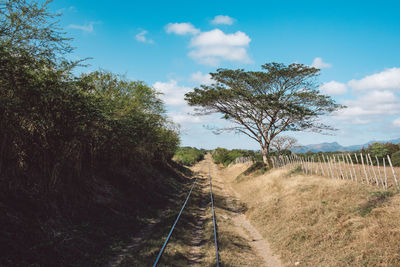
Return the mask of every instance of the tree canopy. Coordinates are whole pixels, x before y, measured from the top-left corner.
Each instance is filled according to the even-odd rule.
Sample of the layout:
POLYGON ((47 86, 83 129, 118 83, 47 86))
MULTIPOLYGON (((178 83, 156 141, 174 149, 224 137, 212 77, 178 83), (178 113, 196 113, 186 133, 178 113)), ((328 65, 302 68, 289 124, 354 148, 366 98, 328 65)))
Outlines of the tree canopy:
POLYGON ((214 83, 210 85, 203 85, 186 94, 185 98, 190 105, 198 107, 197 114, 222 113, 224 119, 234 123, 233 127, 223 128, 219 131, 232 130, 245 134, 259 143, 264 156, 264 161, 266 164, 271 142, 279 133, 286 131, 307 131, 322 132, 335 129, 317 120, 320 116, 328 114, 343 107, 335 102, 331 97, 320 93, 318 89, 319 85, 316 79, 319 73, 319 69, 296 63, 288 65, 277 63, 262 64, 262 71, 251 71, 223 69, 219 69, 214 73, 210 73, 214 83))
MULTIPOLYGON (((97 71, 77 76, 72 71, 76 63, 68 61, 67 56, 71 49, 68 39, 57 25, 56 16, 49 11, 49 1, 0 0, 0 202, 5 215, 0 217, 1 235, 6 237, 4 241, 14 245, 4 247, 0 260, 0 265, 48 265, 55 266, 74 265, 78 254, 83 259, 89 251, 85 244, 91 243, 94 251, 103 251, 102 246, 109 245, 87 237, 90 242, 82 242, 82 238, 72 233, 73 225, 84 225, 92 220, 103 225, 101 214, 108 214, 113 222, 124 217, 120 211, 135 210, 152 202, 156 191, 166 185, 162 176, 152 175, 159 169, 166 168, 179 144, 179 136, 174 125, 166 117, 164 106, 156 91, 142 82, 129 80, 122 76, 104 71, 97 71), (52 257, 59 262, 48 262, 52 257)), ((87 263, 82 265, 100 265, 87 263)))

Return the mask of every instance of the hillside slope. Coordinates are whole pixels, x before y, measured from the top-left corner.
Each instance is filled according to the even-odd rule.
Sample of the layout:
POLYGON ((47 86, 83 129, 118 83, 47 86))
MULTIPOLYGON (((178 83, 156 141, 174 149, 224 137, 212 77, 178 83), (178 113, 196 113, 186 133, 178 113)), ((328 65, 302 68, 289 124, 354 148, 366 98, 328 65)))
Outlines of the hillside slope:
POLYGON ((158 163, 138 164, 137 168, 132 170, 122 169, 116 173, 97 176, 94 183, 76 185, 74 198, 63 199, 63 195, 34 195, 33 191, 10 193, 0 196, 0 258, 0 266, 101 266, 130 241, 130 237, 145 225, 150 218, 159 216, 159 212, 170 203, 171 199, 180 199, 179 195, 188 180, 180 171, 186 171, 174 163, 158 163))
POLYGON ((273 170, 259 176, 243 176, 236 178, 240 169, 237 165, 224 169, 227 178, 248 208, 246 215, 270 243, 275 253, 279 255, 284 263, 289 266, 400 266, 400 251, 398 245, 400 241, 400 195, 377 190, 377 188, 342 180, 335 180, 314 176, 305 176, 300 174, 292 173, 288 170, 273 170))

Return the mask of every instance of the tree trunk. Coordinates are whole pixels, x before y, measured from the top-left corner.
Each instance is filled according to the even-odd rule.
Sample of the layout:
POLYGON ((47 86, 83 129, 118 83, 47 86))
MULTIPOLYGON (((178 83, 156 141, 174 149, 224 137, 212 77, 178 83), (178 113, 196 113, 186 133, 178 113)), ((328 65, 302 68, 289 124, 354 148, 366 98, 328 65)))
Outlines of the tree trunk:
POLYGON ((263 147, 262 146, 261 150, 263 157, 263 162, 268 168, 272 167, 271 161, 269 157, 269 147, 267 146, 263 147))

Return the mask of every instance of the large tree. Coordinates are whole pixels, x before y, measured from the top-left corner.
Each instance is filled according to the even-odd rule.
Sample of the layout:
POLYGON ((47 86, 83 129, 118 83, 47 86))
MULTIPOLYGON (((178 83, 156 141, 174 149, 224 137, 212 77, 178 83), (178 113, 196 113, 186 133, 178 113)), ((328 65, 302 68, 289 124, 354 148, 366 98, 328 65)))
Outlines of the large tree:
POLYGON ((307 131, 322 132, 326 130, 334 130, 331 126, 322 123, 318 120, 319 116, 328 114, 343 107, 335 102, 330 96, 323 95, 318 91, 319 85, 316 78, 319 73, 319 69, 305 65, 295 63, 288 65, 276 63, 268 63, 262 66, 262 71, 251 71, 223 69, 219 69, 214 73, 210 73, 214 83, 210 85, 203 85, 186 94, 185 98, 190 106, 197 106, 197 114, 223 113, 223 118, 233 123, 234 127, 219 128, 219 131, 232 130, 245 134, 259 143, 263 156, 264 163, 269 165, 269 153, 272 140, 279 134, 285 131, 307 131))

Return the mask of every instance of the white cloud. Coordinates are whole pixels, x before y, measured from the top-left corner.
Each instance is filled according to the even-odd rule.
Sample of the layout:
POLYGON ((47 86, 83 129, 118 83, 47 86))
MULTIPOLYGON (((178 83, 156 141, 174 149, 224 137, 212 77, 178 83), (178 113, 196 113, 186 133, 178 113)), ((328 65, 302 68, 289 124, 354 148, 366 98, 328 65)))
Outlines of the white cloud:
POLYGON ((316 57, 313 61, 313 62, 311 66, 319 69, 329 68, 333 65, 332 64, 324 62, 323 61, 321 57, 316 57))
POLYGON ((392 122, 393 126, 398 127, 400 127, 400 117, 396 119, 392 122))
MULTIPOLYGON (((392 125, 396 127, 400 127, 400 118, 393 119, 400 116, 400 96, 398 92, 400 92, 400 68, 391 68, 365 77, 358 80, 352 79, 345 85, 352 88, 355 98, 354 100, 347 100, 342 103, 348 107, 335 113, 335 118, 342 121, 348 122, 352 124, 365 124, 378 125, 383 122, 388 123, 388 120, 391 120, 392 125)), ((340 87, 345 87, 342 83, 340 87)))
POLYGON ((176 80, 171 79, 170 81, 166 82, 157 82, 153 84, 153 88, 162 93, 160 97, 164 102, 166 105, 175 106, 184 106, 186 103, 184 99, 184 94, 190 91, 192 89, 187 87, 181 86, 179 86, 176 80))
POLYGON ((80 30, 87 33, 93 33, 94 29, 94 26, 95 24, 99 24, 99 22, 90 22, 89 24, 81 25, 71 24, 67 26, 68 28, 80 30))
POLYGON ((57 10, 56 13, 58 14, 62 14, 66 12, 75 12, 77 11, 75 6, 71 6, 63 8, 57 10))
POLYGON ((209 85, 213 83, 213 81, 210 74, 202 74, 202 72, 198 71, 199 72, 192 73, 191 76, 190 80, 191 80, 198 83, 206 85, 209 85))
POLYGON ((251 40, 245 33, 238 31, 232 34, 226 34, 222 31, 218 29, 216 29, 209 31, 200 33, 192 38, 190 45, 192 49, 189 53, 189 56, 202 64, 213 65, 218 65, 221 60, 242 62, 243 63, 251 63, 251 60, 248 55, 246 48, 251 40))
POLYGON ((144 30, 143 29, 140 33, 136 34, 135 39, 139 42, 147 43, 152 44, 154 43, 153 40, 147 38, 146 35, 147 33, 148 35, 148 31, 144 30))
POLYGON ((365 77, 359 80, 354 79, 348 82, 349 86, 356 90, 368 90, 372 89, 391 90, 400 90, 400 68, 390 68, 378 73, 373 74, 365 77))
POLYGON ((191 41, 191 46, 225 46, 223 45, 232 46, 245 46, 249 44, 251 40, 244 32, 238 31, 233 34, 226 34, 218 29, 214 29, 214 30, 203 32, 197 36, 194 37, 191 41))
POLYGON ((171 78, 168 82, 155 82, 152 87, 163 94, 159 96, 169 108, 167 115, 170 119, 176 123, 180 124, 184 128, 190 128, 193 126, 184 126, 189 124, 202 123, 209 121, 209 116, 195 116, 195 108, 188 105, 184 99, 184 94, 192 90, 192 88, 187 87, 179 85, 177 81, 171 78))
POLYGON ((338 82, 334 81, 330 81, 330 82, 322 84, 320 87, 321 92, 325 94, 332 95, 342 95, 346 93, 347 91, 347 87, 345 84, 338 82))
POLYGON ((172 33, 180 35, 192 34, 192 35, 200 33, 200 30, 196 28, 190 23, 170 23, 165 26, 166 33, 172 33))
POLYGON ((216 16, 215 16, 213 20, 210 22, 213 24, 221 24, 232 25, 234 23, 234 19, 228 16, 222 15, 218 15, 216 16))
POLYGON ((344 101, 344 104, 349 107, 339 111, 335 113, 337 119, 349 122, 355 124, 364 124, 372 122, 382 121, 386 116, 400 115, 400 100, 393 92, 385 90, 386 91, 373 90, 375 91, 370 92, 367 94, 359 96, 356 100, 350 100, 344 101))
POLYGON ((192 113, 183 111, 182 109, 180 112, 170 112, 167 114, 174 122, 179 124, 196 123, 200 123, 204 122, 203 117, 197 116, 192 115, 192 113))

